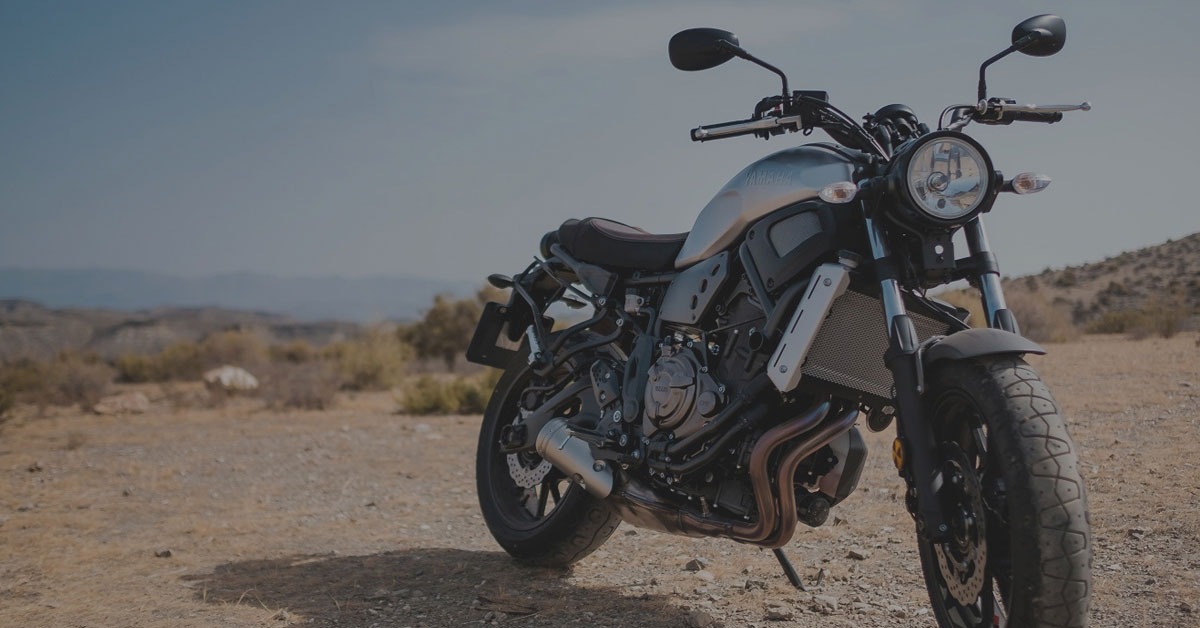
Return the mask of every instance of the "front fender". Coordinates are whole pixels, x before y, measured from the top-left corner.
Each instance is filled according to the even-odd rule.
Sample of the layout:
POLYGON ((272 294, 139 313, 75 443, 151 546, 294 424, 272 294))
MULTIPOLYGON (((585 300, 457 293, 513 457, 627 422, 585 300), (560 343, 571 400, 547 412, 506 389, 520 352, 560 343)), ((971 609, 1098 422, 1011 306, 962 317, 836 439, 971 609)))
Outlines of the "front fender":
POLYGON ((1041 355, 1047 352, 1036 343, 1015 333, 993 328, 977 328, 957 332, 943 338, 927 348, 924 353, 924 364, 930 365, 940 360, 958 360, 990 355, 1021 354, 1031 353, 1041 355))

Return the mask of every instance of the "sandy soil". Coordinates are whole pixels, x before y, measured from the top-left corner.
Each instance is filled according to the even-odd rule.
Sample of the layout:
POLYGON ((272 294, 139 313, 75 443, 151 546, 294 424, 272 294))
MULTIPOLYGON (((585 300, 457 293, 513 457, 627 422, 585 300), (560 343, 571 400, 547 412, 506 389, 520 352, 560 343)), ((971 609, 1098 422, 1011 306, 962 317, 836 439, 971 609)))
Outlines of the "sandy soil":
MULTIPOLYGON (((823 529, 800 529, 787 550, 811 588, 808 594, 790 588, 769 552, 725 541, 678 538, 622 526, 607 544, 569 572, 517 568, 493 543, 477 511, 472 466, 477 417, 398 417, 387 394, 344 398, 337 411, 275 414, 248 399, 217 410, 155 411, 127 418, 63 413, 48 417, 19 416, 0 427, 0 626, 452 626, 477 624, 623 626, 932 626, 908 518, 898 500, 900 485, 887 454, 890 435, 870 435, 871 458, 860 489, 823 529), (684 569, 697 556, 708 563, 699 573, 684 569)), ((1169 340, 1130 341, 1102 336, 1052 348, 1051 356, 1035 360, 1068 413, 1088 481, 1095 545, 1094 626, 1200 626, 1200 337, 1191 333, 1169 340)))

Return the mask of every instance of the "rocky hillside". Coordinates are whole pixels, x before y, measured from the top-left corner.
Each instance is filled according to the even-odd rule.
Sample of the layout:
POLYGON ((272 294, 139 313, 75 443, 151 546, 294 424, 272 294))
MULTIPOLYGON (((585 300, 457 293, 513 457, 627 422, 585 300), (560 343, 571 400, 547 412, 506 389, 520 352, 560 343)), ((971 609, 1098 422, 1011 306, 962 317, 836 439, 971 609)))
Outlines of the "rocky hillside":
POLYGON ((1005 283, 1006 294, 1019 300, 1026 297, 1044 301, 1058 309, 1067 311, 1073 324, 1085 327, 1127 312, 1138 312, 1156 308, 1181 308, 1195 312, 1200 306, 1200 232, 1179 239, 1117 255, 1096 262, 1054 270, 1048 268, 1039 274, 1009 279, 1005 283))
POLYGON ((30 301, 16 300, 0 300, 0 362, 26 357, 40 359, 48 358, 63 350, 94 352, 105 358, 113 358, 126 353, 156 353, 171 344, 183 341, 196 341, 213 332, 233 329, 254 331, 270 342, 283 342, 299 339, 318 346, 353 335, 360 329, 357 324, 331 321, 317 322, 298 321, 282 315, 217 308, 164 308, 130 313, 104 309, 51 309, 30 301))

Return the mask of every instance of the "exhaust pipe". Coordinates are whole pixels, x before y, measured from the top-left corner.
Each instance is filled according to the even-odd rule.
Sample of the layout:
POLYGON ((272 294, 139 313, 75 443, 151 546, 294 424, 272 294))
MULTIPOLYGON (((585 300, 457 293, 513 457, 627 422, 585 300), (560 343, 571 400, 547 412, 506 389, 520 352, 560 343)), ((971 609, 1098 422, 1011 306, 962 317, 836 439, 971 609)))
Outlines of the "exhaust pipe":
POLYGON ((608 497, 613 488, 614 482, 613 472, 606 462, 596 460, 592 455, 589 444, 575 436, 564 419, 557 418, 548 422, 538 433, 535 444, 536 452, 592 494, 601 499, 608 497))

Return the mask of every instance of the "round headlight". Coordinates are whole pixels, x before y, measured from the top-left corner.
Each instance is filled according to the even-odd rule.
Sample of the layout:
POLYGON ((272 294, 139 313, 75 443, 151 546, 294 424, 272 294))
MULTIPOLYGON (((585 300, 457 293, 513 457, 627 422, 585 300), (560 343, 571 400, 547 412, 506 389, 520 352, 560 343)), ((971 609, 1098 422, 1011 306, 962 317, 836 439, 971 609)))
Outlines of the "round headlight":
POLYGON ((935 133, 920 139, 911 150, 904 166, 904 186, 914 209, 939 223, 957 222, 981 208, 984 202, 990 199, 993 174, 990 161, 982 149, 967 137, 956 133, 935 133))

